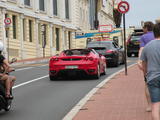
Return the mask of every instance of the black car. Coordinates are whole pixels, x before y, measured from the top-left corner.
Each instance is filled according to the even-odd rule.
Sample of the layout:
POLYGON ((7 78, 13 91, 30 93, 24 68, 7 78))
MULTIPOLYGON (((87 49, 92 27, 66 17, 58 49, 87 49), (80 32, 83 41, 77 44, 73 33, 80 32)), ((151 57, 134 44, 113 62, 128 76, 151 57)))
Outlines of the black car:
POLYGON ((138 32, 134 32, 134 33, 130 35, 127 41, 127 56, 129 57, 133 56, 131 55, 133 54, 138 57, 139 48, 140 44, 140 41, 139 41, 141 37, 142 34, 143 36, 143 30, 139 30, 138 32))
POLYGON ((98 52, 99 53, 105 56, 107 61, 107 65, 108 63, 113 65, 114 66, 118 66, 120 63, 123 64, 125 59, 124 58, 124 49, 122 47, 118 47, 118 46, 115 42, 111 41, 92 41, 94 42, 90 42, 87 44, 87 48, 91 48, 98 52))

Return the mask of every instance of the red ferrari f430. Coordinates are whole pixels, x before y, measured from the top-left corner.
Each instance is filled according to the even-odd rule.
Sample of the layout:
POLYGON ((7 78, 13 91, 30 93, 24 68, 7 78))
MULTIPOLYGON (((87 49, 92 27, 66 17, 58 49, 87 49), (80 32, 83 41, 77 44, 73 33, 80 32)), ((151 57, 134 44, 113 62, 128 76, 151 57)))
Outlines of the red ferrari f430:
POLYGON ((70 50, 65 50, 60 53, 59 55, 51 57, 49 64, 49 74, 50 80, 55 80, 60 76, 67 76, 72 74, 73 75, 72 73, 81 74, 86 74, 92 76, 96 79, 98 79, 99 78, 101 74, 106 74, 106 58, 102 55, 98 54, 95 50, 91 49, 68 49, 70 50))

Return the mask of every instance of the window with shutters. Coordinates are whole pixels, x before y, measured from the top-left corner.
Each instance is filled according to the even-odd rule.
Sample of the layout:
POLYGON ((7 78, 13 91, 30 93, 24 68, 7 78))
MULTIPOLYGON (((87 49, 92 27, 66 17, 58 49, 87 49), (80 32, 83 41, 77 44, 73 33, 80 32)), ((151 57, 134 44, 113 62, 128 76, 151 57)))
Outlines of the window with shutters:
POLYGON ((39 0, 39 10, 44 11, 45 11, 45 4, 44 0, 39 0))
POLYGON ((24 0, 24 5, 31 6, 31 3, 30 2, 32 1, 28 0, 24 0))
POLYGON ((58 11, 57 0, 53 0, 53 14, 57 16, 58 15, 58 11))
POLYGON ((65 0, 65 15, 66 19, 69 19, 69 0, 65 0))

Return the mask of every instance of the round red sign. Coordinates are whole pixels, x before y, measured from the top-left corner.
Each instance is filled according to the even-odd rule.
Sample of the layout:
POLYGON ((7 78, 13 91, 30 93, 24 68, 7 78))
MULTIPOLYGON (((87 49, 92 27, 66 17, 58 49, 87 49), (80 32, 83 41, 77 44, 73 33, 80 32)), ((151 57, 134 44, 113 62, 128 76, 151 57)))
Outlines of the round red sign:
POLYGON ((123 14, 127 13, 128 12, 130 7, 128 2, 124 1, 121 1, 118 5, 118 11, 123 14))
POLYGON ((5 24, 7 25, 11 24, 11 19, 9 18, 5 18, 4 21, 5 24))

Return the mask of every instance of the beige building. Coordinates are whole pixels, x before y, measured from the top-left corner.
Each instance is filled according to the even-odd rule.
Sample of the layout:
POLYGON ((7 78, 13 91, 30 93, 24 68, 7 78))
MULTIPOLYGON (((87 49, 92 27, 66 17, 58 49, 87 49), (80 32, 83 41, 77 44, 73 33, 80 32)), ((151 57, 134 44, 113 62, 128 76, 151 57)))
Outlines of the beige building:
MULTIPOLYGON (((78 30, 76 35, 84 35, 86 33, 98 32, 98 29, 99 25, 112 25, 114 28, 115 26, 113 15, 113 1, 111 0, 79 0, 77 3, 78 7, 79 6, 81 7, 75 12, 80 13, 74 18, 78 21, 75 22, 80 24, 78 25, 77 23, 76 26, 78 26, 78 30)), ((76 47, 79 48, 85 48, 87 43, 87 38, 79 38, 81 39, 76 39, 76 47)))
POLYGON ((15 57, 19 59, 24 59, 33 58, 37 57, 50 56, 59 52, 65 49, 72 48, 74 48, 74 40, 72 39, 75 32, 77 28, 76 28, 74 23, 73 22, 73 11, 74 11, 72 7, 74 1, 72 0, 0 0, 0 41, 4 41, 5 47, 4 54, 10 58, 15 57), (10 25, 6 26, 5 25, 4 20, 9 17, 12 21, 10 25), (45 49, 43 49, 43 48, 45 44, 45 49))
POLYGON ((160 23, 160 18, 159 18, 155 20, 157 22, 155 23, 160 23))
MULTIPOLYGON (((75 36, 78 35, 82 35, 89 31, 90 29, 89 14, 90 14, 89 11, 89 0, 74 0, 74 10, 73 17, 74 15, 73 19, 74 25, 75 25, 77 30, 76 29, 75 36)), ((75 47, 78 48, 84 48, 84 46, 86 43, 86 39, 75 39, 75 47)))
POLYGON ((86 39, 81 39, 79 40, 75 39, 75 36, 84 34, 88 32, 93 32, 90 30, 97 30, 99 25, 110 24, 114 26, 113 13, 113 9, 112 0, 0 0, 0 40, 5 44, 5 48, 4 52, 5 56, 11 58, 15 57, 19 59, 19 60, 39 57, 50 56, 56 54, 65 49, 76 48, 84 48, 86 44, 86 39), (11 24, 6 26, 4 21, 7 18, 11 19, 11 24))
POLYGON ((98 13, 99 25, 109 25, 107 24, 113 25, 114 28, 115 22, 114 24, 113 14, 113 10, 114 6, 113 5, 113 1, 111 0, 103 0, 99 1, 99 9, 98 13))

